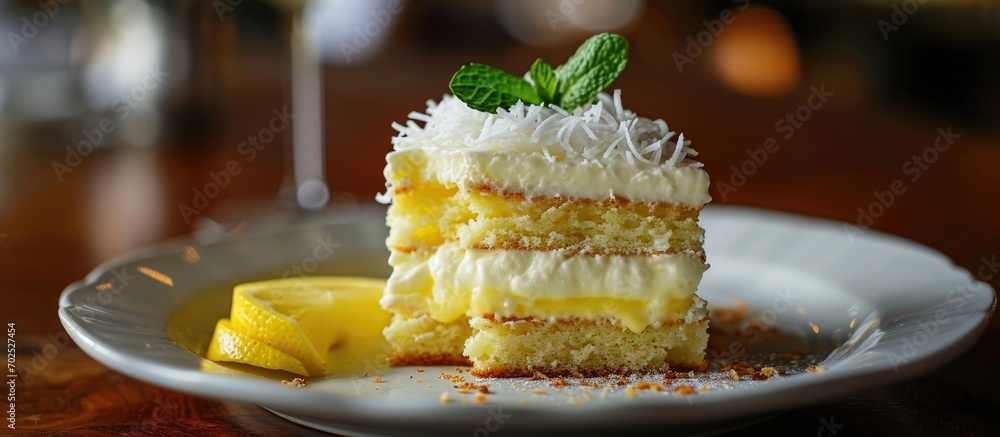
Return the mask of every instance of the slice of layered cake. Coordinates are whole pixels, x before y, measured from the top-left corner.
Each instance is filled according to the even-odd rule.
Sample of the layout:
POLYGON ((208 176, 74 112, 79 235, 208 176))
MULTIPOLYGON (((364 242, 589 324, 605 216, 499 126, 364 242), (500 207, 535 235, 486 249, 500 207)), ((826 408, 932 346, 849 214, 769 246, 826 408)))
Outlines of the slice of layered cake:
POLYGON ((384 333, 391 346, 390 365, 472 364, 476 376, 591 375, 704 368, 708 324, 705 302, 694 294, 707 265, 702 251, 703 231, 697 224, 699 212, 708 201, 709 178, 680 134, 677 138, 662 120, 649 120, 623 108, 618 90, 611 96, 604 94, 568 111, 552 103, 526 104, 523 99, 489 114, 451 95, 429 104, 426 113, 411 113, 406 126, 395 125, 398 132, 385 172, 391 203, 388 214, 391 275, 381 304, 394 315, 384 333))

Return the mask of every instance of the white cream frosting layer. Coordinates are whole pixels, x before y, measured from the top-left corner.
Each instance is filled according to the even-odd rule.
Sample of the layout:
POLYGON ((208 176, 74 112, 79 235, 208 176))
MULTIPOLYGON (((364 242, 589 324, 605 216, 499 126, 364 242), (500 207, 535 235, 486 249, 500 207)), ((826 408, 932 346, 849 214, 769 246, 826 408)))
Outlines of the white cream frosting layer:
POLYGON ((520 101, 510 108, 498 108, 496 113, 484 113, 470 108, 454 96, 445 95, 440 102, 428 101, 426 113, 411 112, 405 126, 394 123, 393 126, 400 134, 392 140, 395 150, 420 147, 429 142, 438 148, 473 148, 516 151, 524 154, 536 153, 541 154, 551 161, 570 159, 592 160, 604 163, 620 160, 667 166, 688 165, 700 167, 700 163, 684 159, 688 156, 697 156, 697 152, 691 149, 681 133, 675 140, 676 132, 670 130, 666 122, 642 117, 623 107, 620 90, 616 90, 613 96, 601 92, 594 103, 575 108, 569 112, 551 104, 527 105, 520 101))
POLYGON ((698 283, 707 266, 697 258, 686 254, 643 256, 566 256, 560 251, 534 252, 529 251, 464 249, 454 243, 445 243, 433 255, 418 253, 394 253, 389 261, 394 271, 381 302, 383 306, 398 311, 405 308, 414 313, 422 306, 438 321, 446 323, 465 315, 476 317, 490 314, 496 317, 536 317, 554 319, 578 317, 586 319, 613 318, 635 332, 640 332, 647 326, 688 317, 698 283))
POLYGON ((389 202, 392 186, 400 187, 424 180, 434 180, 458 184, 464 188, 487 183, 509 192, 523 192, 530 195, 602 199, 620 197, 635 201, 676 203, 699 208, 712 199, 708 194, 709 179, 701 163, 687 157, 697 155, 681 133, 677 138, 664 121, 641 117, 622 107, 620 92, 616 91, 613 97, 602 92, 596 102, 568 112, 550 105, 526 105, 520 102, 512 107, 489 114, 473 110, 452 95, 445 95, 440 102, 429 101, 426 113, 413 112, 405 125, 393 124, 400 133, 393 141, 395 152, 388 154, 385 174, 391 191, 379 201, 389 202))
POLYGON ((601 200, 616 197, 638 202, 671 203, 700 208, 711 200, 708 189, 710 181, 707 173, 701 168, 689 166, 668 167, 621 161, 602 163, 595 161, 565 161, 550 162, 542 155, 502 151, 471 149, 436 149, 429 147, 390 152, 387 156, 386 179, 396 187, 407 187, 430 181, 455 185, 464 190, 476 188, 484 184, 497 187, 502 191, 524 193, 529 196, 584 198, 601 200))

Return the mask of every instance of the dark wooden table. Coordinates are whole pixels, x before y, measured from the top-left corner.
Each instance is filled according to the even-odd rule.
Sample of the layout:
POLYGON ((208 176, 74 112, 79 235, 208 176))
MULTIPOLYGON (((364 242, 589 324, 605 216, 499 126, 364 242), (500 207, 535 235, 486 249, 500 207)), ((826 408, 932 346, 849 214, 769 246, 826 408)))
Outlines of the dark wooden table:
MULTIPOLYGON (((253 406, 200 398, 165 390, 110 371, 68 343, 56 314, 58 295, 67 284, 79 279, 100 262, 127 250, 191 232, 179 208, 237 153, 239 141, 266 124, 272 109, 283 105, 275 75, 244 78, 245 91, 219 106, 214 134, 200 138, 195 148, 173 139, 151 149, 113 148, 98 150, 58 181, 50 165, 66 158, 61 145, 37 144, 33 138, 16 138, 0 152, 0 323, 16 323, 17 354, 21 366, 32 366, 31 376, 17 378, 17 432, 62 431, 76 435, 132 434, 155 435, 318 435, 253 406)), ((727 92, 694 74, 682 76, 636 60, 616 85, 624 90, 626 104, 641 114, 663 118, 693 141, 713 178, 715 202, 751 205, 857 223, 860 208, 866 208, 897 179, 906 179, 907 190, 870 223, 872 228, 905 237, 935 248, 997 288, 1000 274, 980 268, 1000 255, 1000 136, 995 128, 982 128, 848 93, 850 78, 804 76, 798 91, 778 99, 749 99, 727 92), (739 188, 721 195, 719 182, 731 181, 731 166, 739 166, 771 136, 781 145, 739 188), (774 123, 805 103, 814 84, 835 93, 788 138, 774 123), (939 130, 950 128, 961 136, 911 181, 904 164, 933 146, 939 130)), ((815 405, 805 405, 744 431, 807 435, 1000 435, 996 414, 1000 405, 1000 336, 995 318, 979 342, 955 361, 922 377, 815 405)), ((350 196, 367 203, 382 186, 381 170, 392 132, 388 125, 445 91, 445 81, 459 61, 451 59, 426 62, 419 55, 400 53, 394 64, 328 71, 326 89, 329 179, 341 200, 350 196), (422 65, 401 79, 397 67, 422 65)), ((225 215, 229 206, 253 202, 274 207, 283 175, 283 142, 278 140, 244 168, 201 215, 225 215)), ((489 55, 497 65, 528 65, 537 54, 524 49, 489 55)))

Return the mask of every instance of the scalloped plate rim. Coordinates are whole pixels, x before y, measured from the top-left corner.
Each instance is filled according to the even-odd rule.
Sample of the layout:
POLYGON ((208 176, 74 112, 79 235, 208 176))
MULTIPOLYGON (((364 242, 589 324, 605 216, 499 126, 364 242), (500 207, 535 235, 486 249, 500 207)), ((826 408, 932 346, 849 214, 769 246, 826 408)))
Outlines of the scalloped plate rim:
MULTIPOLYGON (((59 317, 71 337, 87 354, 116 371, 150 383, 201 396, 234 401, 255 403, 288 415, 301 408, 286 409, 285 400, 322 399, 330 395, 308 396, 306 391, 279 390, 268 394, 265 402, 259 402, 258 381, 249 383, 251 387, 237 388, 229 393, 214 391, 214 387, 191 386, 187 376, 200 376, 232 382, 248 382, 243 376, 211 374, 190 369, 182 369, 156 362, 146 362, 133 351, 116 350, 114 346, 94 338, 71 311, 73 307, 71 296, 96 283, 101 277, 126 264, 179 252, 186 246, 200 246, 300 231, 283 229, 278 231, 239 236, 206 243, 199 243, 190 238, 180 238, 134 250, 100 264, 82 279, 67 286, 59 300, 59 317), (165 379, 160 376, 164 371, 173 376, 165 379), (136 359, 141 363, 150 367, 136 366, 136 359)), ((986 327, 996 308, 996 295, 988 283, 972 279, 988 287, 983 291, 994 294, 988 308, 974 309, 960 315, 975 320, 976 324, 961 334, 957 341, 899 367, 892 378, 873 378, 886 375, 888 369, 852 370, 851 379, 833 369, 823 374, 815 374, 807 384, 792 378, 773 381, 753 389, 755 395, 781 394, 795 388, 822 388, 823 394, 793 396, 785 401, 766 405, 762 402, 745 403, 746 395, 740 392, 715 393, 710 400, 697 402, 715 407, 734 408, 719 417, 759 414, 781 408, 789 408, 802 402, 817 402, 860 390, 895 383, 930 371, 941 366, 973 345, 986 327)), ((845 224, 839 221, 753 207, 726 205, 711 205, 704 210, 709 220, 754 220, 764 218, 774 218, 831 230, 845 224)), ((947 263, 946 267, 972 278, 971 273, 957 266, 947 257, 926 245, 894 235, 868 229, 862 239, 932 255, 947 263)), ((410 423, 429 413, 443 410, 436 402, 424 404, 410 402, 408 406, 392 405, 397 418, 402 423, 410 423)), ((673 399, 651 400, 642 399, 618 408, 599 407, 599 411, 646 410, 659 407, 687 405, 673 399)), ((532 406, 533 413, 564 414, 578 420, 596 412, 582 405, 572 408, 561 406, 544 407, 532 406)), ((354 413, 371 413, 371 409, 385 408, 386 400, 353 399, 346 403, 358 407, 339 411, 338 417, 354 413)), ((688 423, 707 419, 694 414, 688 423)), ((404 400, 396 404, 408 404, 404 400)))

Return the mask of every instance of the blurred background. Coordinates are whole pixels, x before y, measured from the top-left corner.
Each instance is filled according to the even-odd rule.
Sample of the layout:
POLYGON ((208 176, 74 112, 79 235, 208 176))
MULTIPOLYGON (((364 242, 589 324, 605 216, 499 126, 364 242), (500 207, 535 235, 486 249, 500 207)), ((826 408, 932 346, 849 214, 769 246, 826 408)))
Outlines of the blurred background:
MULTIPOLYGON (((520 75, 539 56, 558 66, 588 36, 603 31, 623 33, 631 42, 630 65, 612 87, 622 89, 626 106, 647 117, 662 118, 693 141, 714 180, 716 202, 760 205, 851 221, 893 180, 902 177, 905 162, 933 144, 939 127, 961 134, 957 147, 975 150, 961 158, 947 152, 910 187, 910 197, 935 198, 936 208, 979 211, 984 200, 962 195, 961 186, 997 182, 994 169, 1000 162, 1000 7, 993 1, 860 1, 842 2, 744 1, 674 2, 581 0, 431 1, 376 0, 284 1, 240 0, 100 0, 78 1, 6 1, 0 8, 0 27, 7 40, 0 52, 0 228, 3 254, 63 247, 79 256, 67 261, 78 276, 98 262, 132 248, 217 223, 233 224, 274 211, 371 201, 384 186, 381 171, 394 132, 389 125, 446 93, 449 77, 464 63, 481 61, 520 75), (740 167, 767 138, 775 138, 782 148, 761 165, 740 167), (817 88, 829 94, 817 108, 799 109, 817 88)), ((905 234, 913 227, 945 225, 913 219, 920 204, 902 197, 874 226, 905 234)), ((951 219, 994 222, 998 215, 958 214, 951 219)))
MULTIPOLYGON (((137 247, 180 236, 212 239, 279 216, 278 224, 319 211, 340 210, 371 202, 384 187, 382 172, 394 132, 389 126, 448 92, 448 79, 465 63, 480 61, 520 75, 539 57, 561 65, 589 35, 614 31, 630 39, 630 64, 612 87, 622 89, 625 106, 649 118, 661 118, 692 141, 713 180, 713 203, 751 205, 829 218, 901 235, 939 250, 974 273, 1000 252, 1000 201, 1000 2, 983 0, 711 1, 687 2, 628 0, 13 0, 0 3, 0 210, 0 288, 4 320, 16 319, 21 333, 61 331, 55 312, 59 291, 103 261, 137 247), (905 190, 887 196, 896 180, 905 190)), ((994 371, 979 385, 963 379, 962 400, 980 393, 996 406, 994 371)), ((996 368, 997 347, 977 347, 971 354, 995 364, 957 367, 968 374, 996 368)), ((996 341, 996 322, 984 341, 996 341)))
POLYGON ((852 1, 848 2, 740 1, 677 2, 580 0, 364 0, 294 1, 232 0, 35 0, 2 2, 0 25, 7 42, 0 50, 0 231, 1 277, 16 290, 35 289, 53 267, 46 259, 58 259, 61 278, 71 282, 105 259, 146 244, 192 232, 230 232, 234 225, 284 211, 311 210, 370 202, 383 187, 382 167, 394 133, 389 125, 446 93, 449 78, 462 64, 476 61, 521 74, 539 56, 558 66, 586 38, 598 32, 619 32, 631 41, 630 65, 612 87, 622 89, 626 106, 647 117, 662 118, 692 141, 713 178, 715 202, 757 205, 855 222, 915 238, 958 227, 959 232, 929 243, 956 259, 973 261, 993 248, 969 249, 965 242, 997 242, 995 191, 985 200, 968 187, 997 187, 1000 152, 1000 9, 996 1, 852 1), (933 146, 940 129, 961 135, 952 149, 933 153, 931 165, 907 163, 933 146), (897 178, 909 189, 876 218, 869 206, 897 178), (747 162, 769 137, 781 146, 763 162, 747 162), (952 213, 929 215, 928 208, 952 213), (962 233, 963 224, 980 231, 962 233))

